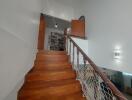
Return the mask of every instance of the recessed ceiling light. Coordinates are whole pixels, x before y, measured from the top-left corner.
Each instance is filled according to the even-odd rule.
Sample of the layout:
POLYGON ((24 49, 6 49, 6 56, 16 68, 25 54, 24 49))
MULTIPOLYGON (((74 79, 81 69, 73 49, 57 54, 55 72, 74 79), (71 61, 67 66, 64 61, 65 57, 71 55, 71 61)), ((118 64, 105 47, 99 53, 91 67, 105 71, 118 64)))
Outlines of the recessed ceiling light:
POLYGON ((53 26, 56 28, 58 28, 58 24, 57 23, 53 26))

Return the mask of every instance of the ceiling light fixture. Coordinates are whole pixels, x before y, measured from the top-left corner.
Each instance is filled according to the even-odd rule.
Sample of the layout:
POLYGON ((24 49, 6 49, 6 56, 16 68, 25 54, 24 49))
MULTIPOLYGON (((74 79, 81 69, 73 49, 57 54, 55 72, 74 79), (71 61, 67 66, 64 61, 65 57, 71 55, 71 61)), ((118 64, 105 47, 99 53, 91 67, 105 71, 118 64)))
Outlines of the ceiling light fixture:
POLYGON ((56 28, 58 28, 58 24, 57 23, 53 26, 56 28))

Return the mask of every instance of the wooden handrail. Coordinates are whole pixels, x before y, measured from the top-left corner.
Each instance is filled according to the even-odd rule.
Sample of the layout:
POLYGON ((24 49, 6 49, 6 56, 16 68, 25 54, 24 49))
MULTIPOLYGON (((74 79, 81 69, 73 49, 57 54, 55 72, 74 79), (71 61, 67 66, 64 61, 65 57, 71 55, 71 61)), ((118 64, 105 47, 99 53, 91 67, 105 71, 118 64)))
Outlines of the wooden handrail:
POLYGON ((96 72, 97 73, 98 73, 103 80, 109 87, 112 91, 115 96, 120 100, 127 100, 127 99, 115 86, 107 77, 96 65, 84 52, 74 41, 68 34, 67 37, 70 41, 71 42, 73 43, 74 47, 76 47, 78 52, 79 51, 83 56, 85 60, 86 59, 96 72))

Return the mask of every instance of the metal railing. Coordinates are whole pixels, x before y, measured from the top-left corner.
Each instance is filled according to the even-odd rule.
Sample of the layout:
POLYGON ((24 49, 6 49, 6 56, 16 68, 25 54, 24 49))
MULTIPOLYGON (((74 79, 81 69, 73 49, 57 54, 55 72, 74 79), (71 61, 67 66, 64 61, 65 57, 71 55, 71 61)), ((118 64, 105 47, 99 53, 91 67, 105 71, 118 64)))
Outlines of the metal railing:
POLYGON ((70 54, 70 59, 73 65, 73 68, 76 72, 77 76, 77 80, 79 80, 81 84, 84 95, 87 99, 88 100, 127 100, 127 99, 113 84, 108 78, 95 64, 83 51, 74 41, 71 37, 66 35, 66 50, 68 54, 69 56, 70 54))

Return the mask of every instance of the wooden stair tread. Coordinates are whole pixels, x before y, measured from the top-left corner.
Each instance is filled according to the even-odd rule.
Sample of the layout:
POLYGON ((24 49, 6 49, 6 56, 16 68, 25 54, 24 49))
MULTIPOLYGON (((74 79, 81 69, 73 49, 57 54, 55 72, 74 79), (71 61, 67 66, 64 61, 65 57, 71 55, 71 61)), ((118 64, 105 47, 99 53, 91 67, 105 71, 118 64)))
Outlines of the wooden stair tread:
POLYGON ((36 61, 35 62, 35 66, 41 65, 42 66, 48 65, 46 66, 50 65, 48 66, 52 65, 50 66, 55 65, 55 66, 60 65, 62 66, 65 65, 63 66, 70 65, 72 64, 68 62, 54 62, 50 63, 43 61, 38 61, 40 62, 36 61))
POLYGON ((69 57, 66 53, 65 51, 39 51, 37 54, 33 69, 27 74, 25 78, 25 82, 23 86, 19 92, 18 96, 18 100, 86 100, 86 98, 82 97, 82 92, 80 82, 76 80, 76 75, 75 71, 72 70, 72 66, 70 62, 69 61, 69 57))
POLYGON ((64 63, 58 62, 60 63, 41 63, 37 65, 37 64, 34 66, 73 66, 71 64, 66 62, 64 63))
POLYGON ((51 71, 56 71, 54 72, 67 70, 72 70, 72 67, 70 66, 45 66, 47 67, 43 66, 37 66, 33 67, 33 69, 28 73, 31 74, 36 72, 40 72, 51 71))
POLYGON ((52 96, 50 95, 55 96, 59 96, 72 94, 77 92, 81 92, 81 87, 79 82, 76 82, 74 83, 61 85, 57 86, 45 87, 30 89, 24 89, 22 90, 20 95, 23 96, 32 96, 30 95, 36 96, 34 95, 38 96, 36 95, 43 96, 52 96))
POLYGON ((36 56, 39 58, 40 57, 55 57, 53 58, 62 57, 70 57, 67 55, 52 55, 46 54, 42 55, 44 54, 40 54, 36 56))
POLYGON ((36 64, 34 67, 35 70, 58 70, 61 69, 59 70, 64 69, 72 68, 72 65, 70 64, 36 64))
POLYGON ((28 74, 32 73, 30 74, 37 72, 46 72, 44 71, 52 72, 50 71, 58 72, 59 71, 60 72, 66 70, 72 70, 72 68, 71 67, 67 68, 69 67, 54 67, 56 68, 48 67, 50 68, 46 67, 42 67, 38 68, 35 68, 28 74))
POLYGON ((42 50, 37 53, 39 54, 44 54, 55 55, 59 55, 57 54, 62 55, 66 55, 67 54, 66 51, 46 51, 42 50))
POLYGON ((26 76, 37 75, 49 75, 62 74, 60 75, 65 74, 75 74, 75 71, 71 70, 73 69, 67 68, 69 69, 59 70, 39 70, 35 72, 33 72, 26 76))
POLYGON ((36 63, 38 61, 50 62, 48 63, 53 62, 68 62, 69 58, 69 56, 65 55, 37 55, 36 59, 36 63))
MULTIPOLYGON (((34 97, 29 96, 25 98, 24 96, 21 100, 86 100, 82 95, 82 93, 78 92, 79 93, 70 94, 72 95, 60 96, 40 96, 42 97, 38 96, 34 97)), ((21 97, 20 96, 20 98, 21 98, 21 97)))
POLYGON ((23 87, 23 89, 31 89, 44 87, 43 88, 45 87, 46 88, 50 87, 63 85, 68 84, 80 82, 74 79, 66 79, 68 80, 59 81, 61 80, 55 81, 46 82, 44 81, 38 81, 30 82, 26 82, 26 83, 23 87))
POLYGON ((82 93, 80 92, 78 92, 73 94, 67 95, 63 96, 65 95, 61 96, 36 96, 32 97, 32 96, 25 97, 21 97, 20 96, 21 100, 86 100, 86 98, 82 96, 82 93))
POLYGON ((27 75, 27 79, 26 77, 27 81, 30 81, 40 80, 49 81, 58 80, 69 79, 77 77, 76 76, 75 72, 71 70, 65 70, 61 71, 46 71, 42 72, 44 71, 40 72, 39 71, 34 73, 29 73, 31 74, 27 75))

